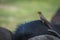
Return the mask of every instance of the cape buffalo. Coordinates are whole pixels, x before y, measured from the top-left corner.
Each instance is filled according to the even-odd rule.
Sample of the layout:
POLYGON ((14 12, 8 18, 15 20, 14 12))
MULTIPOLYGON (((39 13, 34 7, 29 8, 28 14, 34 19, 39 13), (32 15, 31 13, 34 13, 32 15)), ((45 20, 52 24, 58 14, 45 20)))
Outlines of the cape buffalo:
POLYGON ((52 18, 51 20, 51 24, 52 24, 54 29, 60 34, 60 8, 59 8, 56 13, 52 18))
POLYGON ((18 26, 18 27, 15 32, 14 40, 29 40, 27 39, 31 38, 35 36, 47 34, 51 35, 55 35, 54 34, 50 34, 48 33, 46 25, 41 22, 43 21, 37 20, 33 21, 32 21, 18 26))
POLYGON ((0 28, 0 40, 12 40, 12 36, 13 36, 12 32, 5 28, 1 27, 0 28))
POLYGON ((50 35, 38 35, 40 36, 36 36, 29 39, 27 40, 60 40, 60 39, 54 36, 50 35))
MULTIPOLYGON (((48 35, 54 35, 55 36, 54 33, 50 33, 48 32, 48 29, 44 23, 43 24, 41 20, 35 20, 35 21, 32 21, 18 26, 18 27, 15 32, 14 38, 13 38, 14 40, 28 40, 30 38, 34 37, 34 36, 38 36, 38 35, 46 35, 47 33, 48 35)), ((52 24, 53 30, 57 31, 60 34, 60 18, 59 17, 60 17, 60 9, 58 11, 57 14, 52 18, 51 23, 52 24), (58 16, 56 16, 58 14, 58 16), (56 17, 55 16, 56 16, 56 17)))

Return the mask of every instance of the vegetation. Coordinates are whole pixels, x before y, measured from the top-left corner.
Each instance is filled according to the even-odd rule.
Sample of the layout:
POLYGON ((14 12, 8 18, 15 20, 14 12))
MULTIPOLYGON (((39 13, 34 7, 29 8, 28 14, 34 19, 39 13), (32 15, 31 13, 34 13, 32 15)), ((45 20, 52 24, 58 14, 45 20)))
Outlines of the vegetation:
POLYGON ((16 27, 16 25, 27 22, 35 20, 38 20, 39 18, 38 14, 36 13, 39 11, 41 11, 46 18, 50 21, 52 17, 56 12, 59 7, 60 9, 60 0, 0 0, 0 26, 5 27, 11 30, 12 31, 14 31, 16 27))

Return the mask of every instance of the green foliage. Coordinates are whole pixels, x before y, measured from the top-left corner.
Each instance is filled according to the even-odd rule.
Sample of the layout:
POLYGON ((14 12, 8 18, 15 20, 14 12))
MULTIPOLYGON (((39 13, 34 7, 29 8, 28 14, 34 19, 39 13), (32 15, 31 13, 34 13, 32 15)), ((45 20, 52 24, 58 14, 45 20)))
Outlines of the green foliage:
POLYGON ((14 31, 16 27, 15 26, 19 24, 20 22, 20 24, 26 22, 34 20, 38 20, 39 18, 37 12, 40 11, 41 11, 46 18, 50 21, 52 16, 56 13, 57 9, 60 8, 60 0, 0 0, 0 4, 1 4, 0 7, 1 7, 1 5, 5 5, 4 6, 4 8, 1 8, 0 9, 0 26, 3 26, 11 30, 12 31, 14 31), (8 6, 8 7, 7 8, 7 6, 8 6))

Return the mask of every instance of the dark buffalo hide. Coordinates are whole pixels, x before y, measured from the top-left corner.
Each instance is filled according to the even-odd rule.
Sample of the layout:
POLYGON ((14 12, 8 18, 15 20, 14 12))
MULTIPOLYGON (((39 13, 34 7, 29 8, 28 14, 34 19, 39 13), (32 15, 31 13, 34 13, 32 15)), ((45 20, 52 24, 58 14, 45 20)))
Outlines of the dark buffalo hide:
POLYGON ((12 36, 13 36, 12 32, 5 28, 1 27, 0 28, 0 40, 12 40, 12 36))
POLYGON ((60 35, 60 9, 59 7, 55 14, 52 18, 51 21, 52 26, 53 25, 54 30, 56 30, 60 35))
MULTIPOLYGON (((48 32, 47 33, 47 28, 45 24, 44 24, 39 20, 34 20, 36 21, 29 22, 18 26, 18 27, 15 32, 14 40, 26 40, 30 38, 35 36, 47 34, 48 32)), ((54 35, 54 34, 53 33, 53 35, 54 35)))
POLYGON ((52 26, 54 30, 60 34, 60 25, 54 24, 52 25, 54 26, 52 26))
POLYGON ((40 36, 36 36, 29 39, 27 40, 60 40, 60 39, 54 36, 50 35, 38 35, 40 36))

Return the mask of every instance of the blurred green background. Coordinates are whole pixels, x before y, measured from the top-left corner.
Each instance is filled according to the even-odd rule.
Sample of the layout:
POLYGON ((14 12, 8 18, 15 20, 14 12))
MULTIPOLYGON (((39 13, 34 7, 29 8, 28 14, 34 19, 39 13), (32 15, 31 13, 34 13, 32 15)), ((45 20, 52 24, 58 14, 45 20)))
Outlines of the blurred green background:
POLYGON ((47 19, 48 20, 50 21, 53 16, 56 12, 59 7, 60 9, 60 0, 0 0, 0 27, 4 27, 12 31, 12 32, 15 31, 16 25, 20 24, 31 21, 36 20, 40 19, 39 18, 38 13, 37 15, 38 10, 39 12, 40 10, 47 19))

